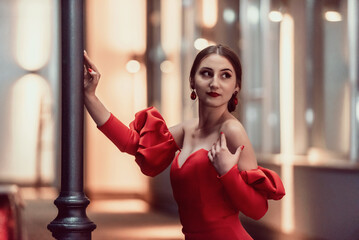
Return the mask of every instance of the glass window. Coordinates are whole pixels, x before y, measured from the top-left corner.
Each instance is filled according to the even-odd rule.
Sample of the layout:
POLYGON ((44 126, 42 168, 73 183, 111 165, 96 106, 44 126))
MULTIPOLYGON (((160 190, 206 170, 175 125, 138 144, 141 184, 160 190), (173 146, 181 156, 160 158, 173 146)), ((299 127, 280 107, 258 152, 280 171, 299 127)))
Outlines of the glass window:
MULTIPOLYGON (((257 1, 240 0, 241 57, 244 71, 244 111, 243 121, 251 141, 257 152, 273 154, 280 153, 290 153, 294 155, 306 155, 311 160, 325 160, 350 159, 351 145, 358 140, 355 96, 358 90, 353 90, 353 80, 350 76, 351 71, 357 72, 357 66, 350 61, 354 58, 357 62, 358 55, 356 51, 357 45, 350 35, 350 21, 357 22, 358 15, 353 13, 351 18, 347 12, 352 11, 350 6, 351 0, 336 0, 328 1, 322 0, 296 1, 292 0, 286 1, 257 1)), ((357 73, 354 77, 354 87, 358 85, 357 73)))
POLYGON ((313 46, 313 50, 310 56, 313 60, 313 66, 310 71, 314 71, 307 80, 308 80, 311 87, 308 93, 308 110, 313 112, 311 119, 309 119, 308 124, 310 131, 309 139, 310 143, 309 154, 315 150, 323 150, 331 155, 337 155, 343 157, 348 156, 350 143, 349 144, 350 118, 350 97, 348 59, 348 50, 347 11, 347 1, 338 1, 316 1, 310 10, 312 15, 313 23, 308 31, 312 32, 313 46))

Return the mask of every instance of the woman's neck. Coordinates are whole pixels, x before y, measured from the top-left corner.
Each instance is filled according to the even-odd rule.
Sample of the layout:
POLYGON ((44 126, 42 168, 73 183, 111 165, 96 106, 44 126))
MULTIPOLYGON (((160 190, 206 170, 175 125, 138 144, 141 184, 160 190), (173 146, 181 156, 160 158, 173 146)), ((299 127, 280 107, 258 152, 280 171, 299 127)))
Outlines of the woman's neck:
POLYGON ((200 103, 199 108, 199 117, 198 130, 211 131, 215 130, 227 119, 229 114, 230 114, 227 109, 227 106, 219 107, 212 107, 202 106, 200 103))

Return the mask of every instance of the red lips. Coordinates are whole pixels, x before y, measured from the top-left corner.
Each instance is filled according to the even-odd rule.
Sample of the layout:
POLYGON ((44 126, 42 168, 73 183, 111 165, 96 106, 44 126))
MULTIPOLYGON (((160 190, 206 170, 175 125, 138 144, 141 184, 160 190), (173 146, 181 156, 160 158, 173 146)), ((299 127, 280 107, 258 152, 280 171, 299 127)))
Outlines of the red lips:
POLYGON ((208 92, 207 94, 212 97, 217 97, 221 95, 215 92, 208 92))

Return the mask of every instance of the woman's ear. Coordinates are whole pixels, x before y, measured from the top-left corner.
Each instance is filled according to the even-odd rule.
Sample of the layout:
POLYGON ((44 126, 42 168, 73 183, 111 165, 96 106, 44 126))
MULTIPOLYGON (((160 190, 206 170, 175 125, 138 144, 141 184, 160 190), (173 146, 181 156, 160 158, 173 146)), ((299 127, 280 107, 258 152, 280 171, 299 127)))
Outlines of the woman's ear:
POLYGON ((190 77, 189 79, 190 83, 191 90, 192 89, 196 88, 195 87, 194 79, 190 77))

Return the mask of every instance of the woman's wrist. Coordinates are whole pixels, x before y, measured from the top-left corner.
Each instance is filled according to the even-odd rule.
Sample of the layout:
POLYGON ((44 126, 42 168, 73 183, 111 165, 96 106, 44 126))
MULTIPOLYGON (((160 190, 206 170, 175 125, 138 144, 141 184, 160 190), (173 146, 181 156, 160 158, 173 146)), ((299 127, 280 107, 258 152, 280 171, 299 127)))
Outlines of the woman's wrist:
POLYGON ((84 98, 85 104, 88 103, 93 102, 98 100, 98 99, 94 92, 89 93, 85 91, 84 94, 84 98))
POLYGON ((87 110, 97 125, 100 126, 104 124, 109 118, 111 114, 101 102, 95 94, 84 93, 84 103, 87 110))
POLYGON ((219 169, 217 169, 217 172, 219 176, 223 176, 224 175, 234 167, 232 166, 224 166, 219 169))
POLYGON ((219 174, 219 172, 217 177, 221 179, 228 175, 232 174, 230 173, 235 169, 239 169, 235 166, 237 165, 235 165, 233 166, 225 172, 223 174, 219 174))

